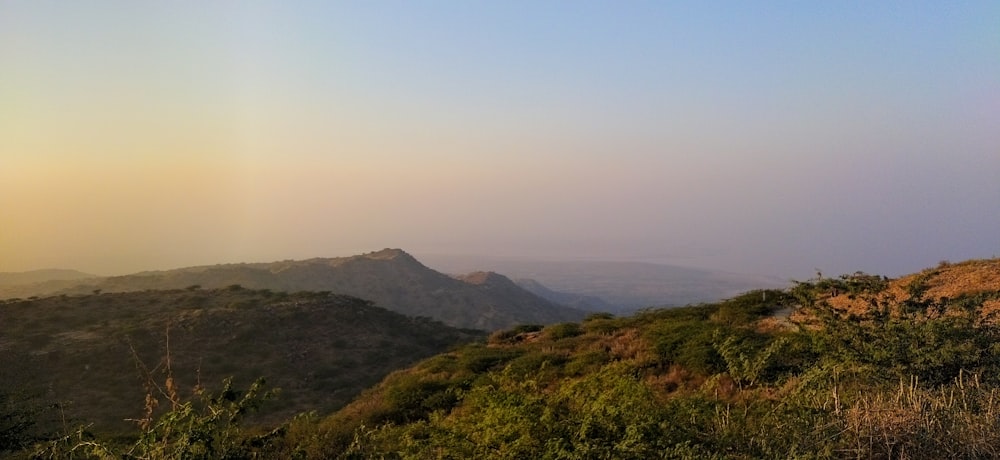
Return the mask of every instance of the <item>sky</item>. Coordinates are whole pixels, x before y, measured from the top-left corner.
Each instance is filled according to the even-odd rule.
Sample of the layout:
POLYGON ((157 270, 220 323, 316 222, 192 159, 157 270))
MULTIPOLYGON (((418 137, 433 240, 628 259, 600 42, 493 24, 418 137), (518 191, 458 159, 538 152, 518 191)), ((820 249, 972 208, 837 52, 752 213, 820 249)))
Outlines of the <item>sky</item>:
POLYGON ((263 1, 171 2, 10 0, 0 2, 0 272, 67 267, 103 275, 207 264, 343 256, 396 246, 414 254, 466 254, 572 260, 645 261, 805 279, 815 273, 867 272, 896 276, 938 264, 1000 255, 1000 6, 999 2, 603 1, 263 1))

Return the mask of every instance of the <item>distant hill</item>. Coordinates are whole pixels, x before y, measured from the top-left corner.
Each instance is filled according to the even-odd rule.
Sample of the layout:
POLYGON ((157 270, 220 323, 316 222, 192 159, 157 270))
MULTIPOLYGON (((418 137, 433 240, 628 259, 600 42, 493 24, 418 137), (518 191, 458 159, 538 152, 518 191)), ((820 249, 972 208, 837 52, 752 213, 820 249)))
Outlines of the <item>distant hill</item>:
POLYGON ((309 260, 203 266, 163 271, 150 271, 130 275, 86 280, 71 287, 59 286, 55 289, 30 295, 83 294, 99 290, 103 292, 126 292, 153 289, 181 289, 191 286, 215 289, 237 284, 247 288, 287 291, 330 291, 371 300, 377 305, 410 316, 425 316, 439 320, 451 326, 492 330, 500 329, 523 323, 545 324, 582 319, 583 312, 556 304, 524 290, 511 283, 498 288, 496 283, 480 284, 463 281, 430 269, 402 250, 387 249, 367 254, 337 258, 318 258, 309 260))
POLYGON ((30 284, 52 281, 73 281, 99 277, 95 275, 74 270, 62 269, 42 269, 24 272, 0 272, 0 286, 6 286, 30 284))
POLYGON ((0 299, 17 298, 25 298, 33 296, 46 295, 79 285, 85 282, 99 279, 99 276, 73 270, 61 269, 45 269, 25 272, 6 272, 0 273, 0 299))
POLYGON ((619 310, 620 307, 612 305, 601 298, 596 296, 555 291, 533 279, 518 279, 514 280, 517 285, 541 297, 562 305, 568 306, 582 310, 596 312, 610 312, 619 310))
MULTIPOLYGON (((753 289, 789 287, 789 281, 765 276, 741 274, 687 267, 638 262, 590 261, 558 261, 492 257, 425 255, 421 257, 429 266, 446 273, 463 273, 473 270, 491 270, 515 279, 533 280, 558 293, 601 299, 612 307, 593 309, 617 312, 629 312, 640 308, 660 306, 679 306, 695 303, 719 301, 753 289)), ((576 303, 571 300, 562 303, 583 308, 594 301, 576 303)), ((546 297, 553 301, 558 296, 546 297)), ((545 297, 540 291, 533 291, 545 297)))
MULTIPOLYGON (((188 399, 197 384, 216 392, 224 378, 233 377, 236 386, 245 388, 256 378, 265 377, 269 388, 282 388, 283 394, 268 408, 271 418, 277 420, 310 410, 327 412, 340 407, 392 371, 459 344, 481 339, 482 332, 452 328, 431 320, 408 318, 353 297, 323 293, 285 293, 234 288, 210 290, 196 289, 65 296, 0 303, 0 391, 23 390, 40 400, 39 408, 59 403, 70 423, 94 422, 98 431, 126 429, 133 425, 122 421, 142 416, 147 372, 156 384, 164 386, 169 365, 182 398, 188 399)), ((153 391, 163 407, 168 405, 162 394, 153 391)))

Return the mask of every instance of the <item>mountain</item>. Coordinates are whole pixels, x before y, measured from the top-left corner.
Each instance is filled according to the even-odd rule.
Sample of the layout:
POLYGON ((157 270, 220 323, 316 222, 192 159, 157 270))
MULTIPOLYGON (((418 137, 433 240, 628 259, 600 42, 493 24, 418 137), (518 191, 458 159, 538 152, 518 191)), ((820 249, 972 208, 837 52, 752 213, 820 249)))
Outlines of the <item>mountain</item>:
POLYGON ((44 294, 82 294, 94 292, 123 292, 166 289, 181 289, 191 286, 214 288, 238 285, 248 288, 284 291, 329 291, 371 300, 375 304, 408 316, 426 316, 456 327, 496 330, 524 323, 546 324, 581 319, 583 312, 559 305, 530 293, 510 283, 501 289, 489 284, 469 283, 430 269, 401 249, 386 249, 381 251, 341 258, 318 258, 299 261, 290 260, 268 263, 229 264, 145 272, 129 275, 88 280, 71 288, 62 287, 44 294))
POLYGON ((555 291, 547 287, 536 280, 532 279, 518 279, 514 282, 522 288, 550 301, 582 310, 596 312, 610 312, 619 310, 620 307, 612 305, 600 297, 582 294, 555 291))
POLYGON ((91 278, 96 278, 99 276, 74 270, 62 269, 44 269, 24 272, 0 272, 0 286, 8 286, 41 283, 52 281, 73 281, 91 278))
POLYGON ((422 255, 422 259, 430 266, 445 273, 462 273, 474 270, 491 270, 515 279, 531 279, 556 292, 600 299, 612 307, 594 310, 623 313, 646 307, 663 306, 677 306, 703 302, 714 302, 754 289, 788 287, 788 281, 765 276, 741 274, 687 267, 639 262, 591 261, 559 261, 493 257, 428 255, 422 255))
POLYGON ((57 296, 34 300, 9 301, 0 305, 0 394, 18 389, 33 395, 41 408, 59 404, 63 414, 46 413, 51 417, 66 416, 71 423, 94 422, 98 431, 116 431, 135 426, 122 420, 142 416, 146 391, 153 391, 162 408, 170 404, 151 384, 163 388, 169 376, 182 398, 189 399, 197 386, 217 392, 224 378, 232 377, 234 385, 244 388, 260 376, 266 379, 268 388, 280 388, 284 395, 266 409, 271 420, 280 420, 311 409, 326 413, 338 408, 392 371, 462 343, 482 339, 482 332, 456 329, 425 318, 409 318, 349 296, 311 292, 285 293, 232 287, 221 289, 196 289, 57 296))
POLYGON ((98 279, 98 276, 74 270, 60 269, 45 269, 25 272, 6 272, 0 273, 0 299, 17 298, 23 298, 53 293, 65 289, 71 288, 85 282, 98 279))

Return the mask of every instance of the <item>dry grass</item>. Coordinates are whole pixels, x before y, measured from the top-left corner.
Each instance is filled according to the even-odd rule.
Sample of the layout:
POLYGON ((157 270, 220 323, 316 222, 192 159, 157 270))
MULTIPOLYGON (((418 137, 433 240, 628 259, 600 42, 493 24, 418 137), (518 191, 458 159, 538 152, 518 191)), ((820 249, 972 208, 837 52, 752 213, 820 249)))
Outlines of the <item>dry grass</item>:
POLYGON ((1000 315, 1000 299, 992 299, 984 302, 982 306, 982 315, 985 317, 991 317, 1000 315))
MULTIPOLYGON (((1000 259, 986 259, 982 260, 973 260, 952 264, 943 262, 938 267, 929 269, 890 281, 888 287, 874 298, 881 303, 897 304, 911 299, 910 288, 915 283, 922 282, 927 288, 923 295, 924 299, 937 300, 944 298, 950 299, 989 292, 1000 292, 1000 259)), ((825 301, 836 309, 849 313, 862 314, 870 309, 869 299, 862 296, 854 297, 841 293, 837 296, 827 295, 818 300, 825 301)), ((993 311, 1000 307, 1000 303, 991 300, 989 311, 993 311)))
POLYGON ((655 357, 651 355, 649 351, 651 347, 643 338, 639 330, 635 328, 628 328, 617 333, 609 340, 607 346, 609 347, 611 356, 619 360, 634 360, 644 362, 652 361, 655 357))
POLYGON ((772 316, 758 320, 755 324, 755 332, 762 334, 775 334, 790 331, 794 331, 798 329, 797 325, 789 320, 789 317, 778 317, 772 316))
POLYGON ((678 391, 693 391, 702 387, 706 380, 706 376, 692 372, 679 365, 671 365, 665 374, 651 374, 645 377, 644 381, 647 386, 654 390, 654 394, 661 398, 665 398, 669 395, 678 391))
POLYGON ((990 259, 986 260, 973 260, 955 264, 944 265, 931 271, 936 273, 928 282, 929 288, 926 295, 935 299, 942 297, 953 298, 962 295, 976 294, 991 291, 1000 291, 1000 259, 990 259))
POLYGON ((914 380, 909 385, 901 383, 897 392, 875 392, 863 395, 842 413, 843 440, 848 448, 846 454, 860 458, 1000 458, 1000 396, 995 388, 980 385, 978 377, 965 375, 966 381, 958 380, 953 385, 936 390, 920 388, 914 380))

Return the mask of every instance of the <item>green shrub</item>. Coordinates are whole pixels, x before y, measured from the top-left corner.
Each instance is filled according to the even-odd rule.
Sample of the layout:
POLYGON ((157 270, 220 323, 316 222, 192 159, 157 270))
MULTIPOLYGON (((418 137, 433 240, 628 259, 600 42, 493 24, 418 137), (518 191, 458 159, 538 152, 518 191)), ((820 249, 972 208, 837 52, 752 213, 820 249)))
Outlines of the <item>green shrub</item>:
POLYGON ((692 371, 710 375, 725 370, 725 365, 715 346, 715 333, 721 328, 706 321, 697 321, 683 320, 671 321, 665 320, 654 324, 646 330, 646 337, 651 343, 661 365, 665 367, 675 363, 692 371))
POLYGON ((34 454, 34 458, 73 458, 77 457, 107 459, 190 459, 194 460, 264 458, 276 456, 286 431, 286 426, 262 433, 253 433, 243 428, 241 424, 244 418, 258 409, 273 393, 263 391, 263 380, 257 380, 245 393, 232 388, 231 380, 227 379, 221 391, 216 395, 201 394, 198 399, 186 402, 174 401, 170 410, 154 420, 146 419, 138 421, 142 432, 132 444, 123 445, 95 438, 83 428, 65 436, 42 445, 34 454))
POLYGON ((579 336, 584 332, 578 323, 560 323, 558 324, 551 325, 543 329, 542 333, 544 337, 550 340, 557 340, 579 336))
POLYGON ((611 361, 611 356, 607 351, 601 350, 593 350, 575 355, 572 360, 566 363, 563 370, 566 375, 572 376, 583 375, 587 373, 592 372, 598 369, 611 361))
POLYGON ((26 395, 0 391, 0 454, 21 450, 28 446, 34 441, 42 435, 37 430, 35 418, 41 410, 26 395))
POLYGON ((488 339, 488 343, 493 344, 511 344, 519 342, 523 337, 526 334, 537 332, 542 330, 544 326, 535 324, 529 324, 527 325, 519 325, 511 329, 494 332, 488 339))
POLYGON ((466 370, 473 373, 481 373, 500 366, 521 355, 524 351, 520 349, 486 347, 479 345, 465 347, 461 350, 459 361, 462 367, 466 370))
POLYGON ((583 332, 601 335, 609 335, 618 330, 621 329, 623 322, 609 313, 595 313, 586 317, 581 325, 583 332))
POLYGON ((435 410, 448 409, 454 406, 458 399, 447 382, 429 379, 425 376, 406 374, 395 381, 393 386, 389 387, 384 397, 386 405, 383 413, 378 422, 388 422, 398 424, 407 423, 424 419, 435 410))
POLYGON ((508 365, 508 369, 512 375, 519 375, 529 377, 535 377, 538 372, 546 368, 550 370, 556 369, 566 362, 566 358, 555 354, 538 351, 531 351, 511 361, 508 365))
POLYGON ((600 312, 596 313, 592 313, 588 315, 584 318, 583 323, 588 323, 594 321, 607 320, 611 320, 615 318, 615 314, 604 312, 600 312))

